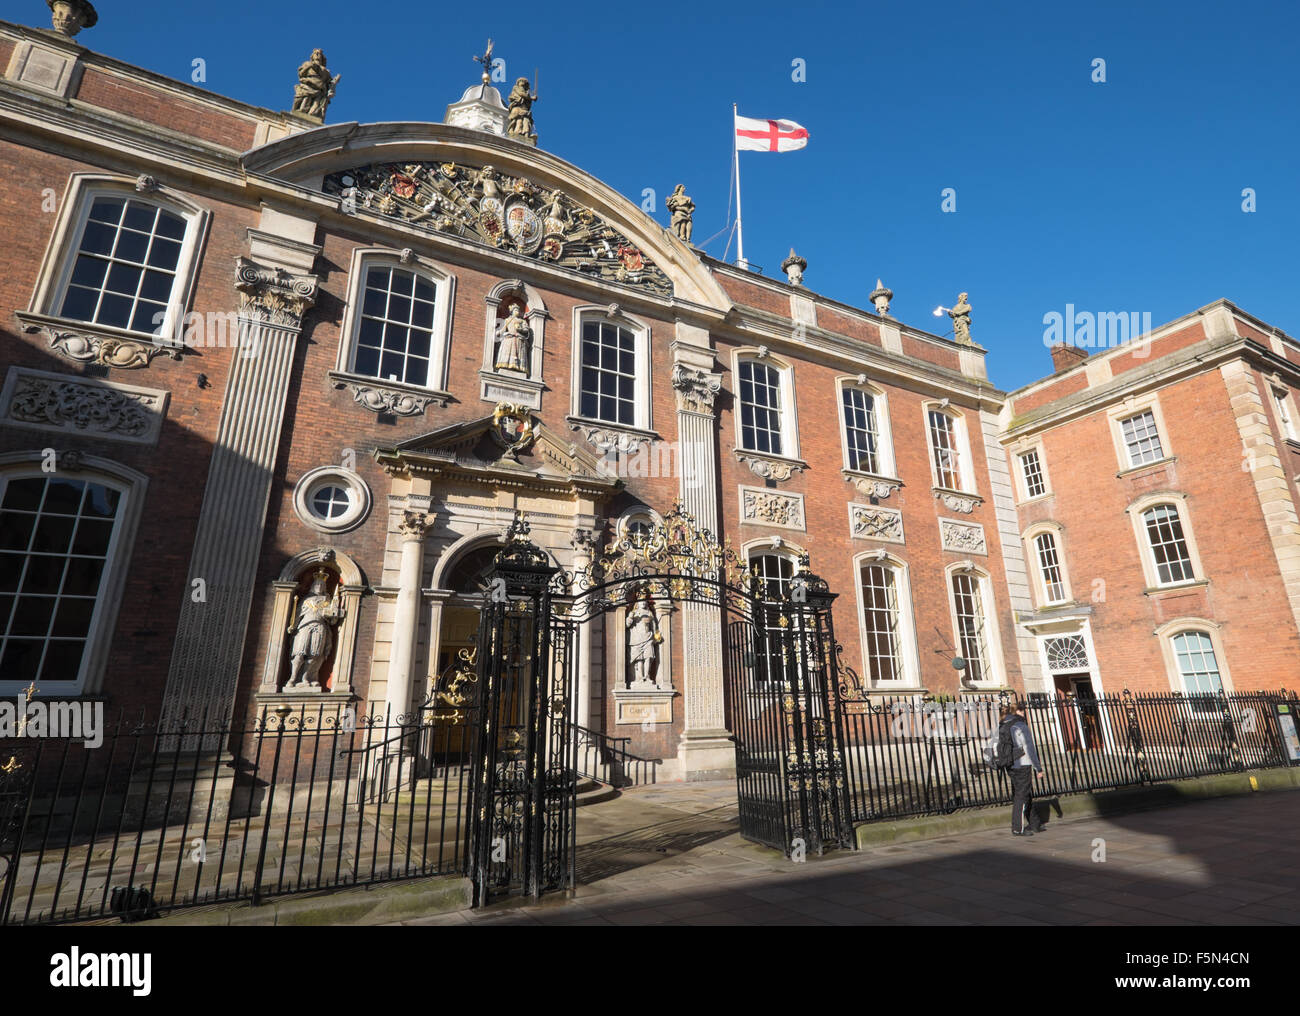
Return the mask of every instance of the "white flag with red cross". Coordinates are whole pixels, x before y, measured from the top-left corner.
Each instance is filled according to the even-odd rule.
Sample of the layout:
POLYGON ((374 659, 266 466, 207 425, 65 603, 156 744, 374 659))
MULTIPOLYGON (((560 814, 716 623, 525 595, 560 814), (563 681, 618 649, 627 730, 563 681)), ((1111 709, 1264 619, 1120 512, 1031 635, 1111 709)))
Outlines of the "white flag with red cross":
POLYGON ((796 122, 782 119, 756 119, 735 115, 735 147, 739 151, 787 152, 805 147, 808 141, 808 131, 796 122))

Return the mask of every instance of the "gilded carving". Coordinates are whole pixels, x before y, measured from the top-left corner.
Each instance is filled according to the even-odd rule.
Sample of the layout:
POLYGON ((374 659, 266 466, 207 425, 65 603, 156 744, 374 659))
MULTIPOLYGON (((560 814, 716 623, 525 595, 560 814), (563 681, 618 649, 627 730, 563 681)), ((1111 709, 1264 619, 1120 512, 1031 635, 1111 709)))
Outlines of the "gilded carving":
POLYGON ((501 173, 492 166, 475 167, 451 163, 420 162, 416 163, 378 163, 333 173, 325 178, 324 191, 342 198, 346 209, 366 209, 410 223, 511 251, 591 276, 595 280, 631 285, 662 296, 672 296, 672 285, 666 274, 629 239, 559 190, 540 187, 527 179, 501 173))

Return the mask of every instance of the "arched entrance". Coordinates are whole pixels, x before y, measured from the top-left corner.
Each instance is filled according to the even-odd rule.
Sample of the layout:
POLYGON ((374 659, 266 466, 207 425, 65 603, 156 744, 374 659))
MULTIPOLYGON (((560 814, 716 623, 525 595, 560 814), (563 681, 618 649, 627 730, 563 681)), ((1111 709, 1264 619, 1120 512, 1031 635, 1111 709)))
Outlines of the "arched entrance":
POLYGON ((830 609, 834 596, 802 559, 800 571, 779 591, 763 581, 728 547, 722 546, 677 505, 649 534, 613 539, 584 572, 567 574, 529 539, 529 525, 518 516, 486 577, 472 674, 461 671, 462 701, 444 695, 433 711, 468 708, 474 728, 467 856, 479 904, 500 893, 540 894, 573 885, 576 824, 576 745, 573 715, 578 636, 583 626, 614 610, 626 611, 634 663, 653 671, 654 601, 668 600, 711 613, 724 646, 723 671, 734 737, 741 832, 748 838, 791 854, 853 845, 837 697, 839 674, 830 609))

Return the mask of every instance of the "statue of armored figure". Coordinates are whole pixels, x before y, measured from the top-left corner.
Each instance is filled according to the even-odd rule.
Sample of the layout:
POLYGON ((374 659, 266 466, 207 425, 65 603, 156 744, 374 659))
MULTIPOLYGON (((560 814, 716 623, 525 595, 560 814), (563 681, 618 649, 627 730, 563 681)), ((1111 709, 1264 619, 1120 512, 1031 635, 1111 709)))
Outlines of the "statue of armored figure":
POLYGON ((512 137, 527 139, 535 139, 535 130, 531 112, 532 104, 538 99, 538 95, 530 90, 530 84, 527 78, 519 77, 516 82, 508 98, 509 114, 507 134, 512 137))
POLYGON ((657 616, 647 595, 643 594, 628 612, 626 623, 628 630, 629 661, 632 679, 629 687, 638 688, 657 687, 654 676, 659 658, 659 646, 664 640, 660 630, 657 616))
POLYGON ((327 595, 328 572, 321 568, 316 572, 307 596, 298 607, 294 621, 287 630, 293 638, 290 659, 290 676, 283 690, 319 690, 321 668, 334 648, 334 628, 344 616, 344 609, 337 596, 337 588, 333 597, 327 595))
POLYGON ((334 96, 341 74, 331 77, 326 66, 326 58, 320 48, 313 50, 310 60, 301 65, 298 71, 299 83, 295 86, 292 112, 323 121, 328 105, 334 96))
POLYGON ((693 228, 693 213, 695 209, 695 203, 685 192, 684 185, 679 183, 669 197, 665 200, 665 204, 671 214, 670 224, 676 235, 686 243, 690 244, 693 228))
POLYGON ((494 365, 497 370, 508 370, 528 374, 528 365, 531 355, 531 328, 523 317, 519 303, 512 303, 507 317, 497 325, 498 346, 494 365))

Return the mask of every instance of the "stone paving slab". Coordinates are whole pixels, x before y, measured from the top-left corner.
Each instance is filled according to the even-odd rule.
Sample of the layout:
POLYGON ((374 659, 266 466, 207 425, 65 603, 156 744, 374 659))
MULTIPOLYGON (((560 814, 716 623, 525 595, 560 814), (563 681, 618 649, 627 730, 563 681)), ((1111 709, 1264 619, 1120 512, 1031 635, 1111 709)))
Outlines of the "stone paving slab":
POLYGON ((983 830, 935 839, 890 844, 857 851, 837 851, 797 864, 740 838, 733 782, 663 785, 624 791, 618 799, 580 810, 577 891, 531 903, 512 901, 478 910, 403 921, 410 925, 777 925, 781 924, 1036 925, 1286 925, 1300 922, 1300 846, 1287 832, 1300 827, 1300 792, 1211 799, 1160 810, 1050 822, 1044 834, 1014 839, 1007 830, 983 830))

